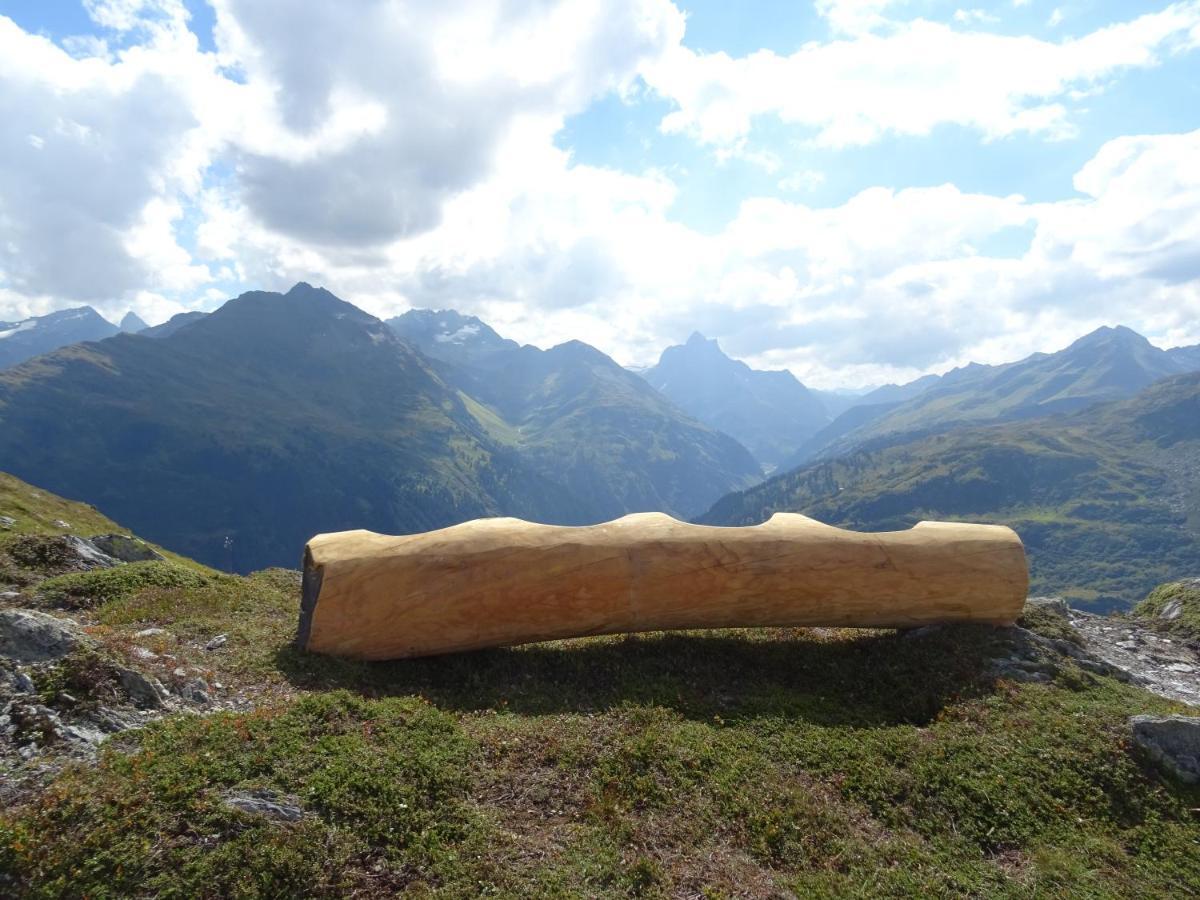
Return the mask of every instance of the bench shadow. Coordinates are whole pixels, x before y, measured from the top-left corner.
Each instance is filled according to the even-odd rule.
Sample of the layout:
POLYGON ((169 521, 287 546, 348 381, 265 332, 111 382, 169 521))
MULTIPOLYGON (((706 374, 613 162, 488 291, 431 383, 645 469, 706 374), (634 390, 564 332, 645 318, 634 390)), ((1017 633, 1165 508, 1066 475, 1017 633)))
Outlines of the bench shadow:
POLYGON ((371 664, 320 656, 284 644, 276 652, 277 667, 294 687, 305 690, 345 689, 369 697, 419 695, 443 708, 464 711, 502 710, 523 715, 599 713, 623 705, 663 706, 691 719, 734 721, 775 717, 807 720, 818 725, 863 727, 929 723, 949 703, 995 691, 994 679, 987 674, 989 652, 997 642, 997 630, 983 626, 956 626, 909 633, 843 630, 836 632, 802 629, 667 633, 573 640, 371 664))

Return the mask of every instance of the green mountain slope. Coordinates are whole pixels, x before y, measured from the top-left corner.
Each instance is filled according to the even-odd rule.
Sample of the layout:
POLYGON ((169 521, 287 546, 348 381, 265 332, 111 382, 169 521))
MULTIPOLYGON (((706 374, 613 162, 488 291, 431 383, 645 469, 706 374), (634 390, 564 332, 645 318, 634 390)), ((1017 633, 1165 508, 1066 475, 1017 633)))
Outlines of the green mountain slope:
POLYGON ((251 292, 164 338, 120 335, 97 344, 79 344, 0 373, 0 460, 7 470, 56 492, 90 501, 148 538, 211 564, 246 570, 274 564, 295 564, 304 542, 316 532, 360 527, 397 532, 434 528, 476 516, 505 513, 553 520, 573 513, 566 497, 489 438, 457 393, 378 320, 323 291, 299 284, 286 295, 251 292))
POLYGON ((961 428, 866 449, 841 457, 811 464, 719 501, 699 522, 722 525, 755 524, 777 511, 798 511, 830 523, 861 530, 903 529, 922 519, 964 519, 1005 523, 1018 529, 1030 553, 1034 592, 1053 592, 1108 608, 1129 606, 1156 584, 1200 568, 1200 374, 1189 374, 1158 382, 1131 400, 1097 406, 1076 414, 990 427, 961 428))
POLYGON ((890 400, 886 404, 864 397, 870 403, 852 409, 809 442, 787 461, 784 468, 797 466, 813 459, 837 456, 873 442, 890 441, 963 425, 1005 422, 1079 410, 1095 403, 1129 397, 1161 378, 1194 370, 1186 354, 1161 350, 1128 327, 1104 328, 1082 337, 1063 350, 1049 354, 1035 354, 1023 360, 999 366, 969 365, 951 372, 924 387, 916 396, 896 402, 905 393, 881 394, 878 399, 890 400))
POLYGON ((643 380, 591 346, 576 340, 545 350, 504 339, 479 320, 448 311, 417 310, 388 322, 399 334, 437 362, 440 375, 480 405, 472 407, 495 441, 512 448, 545 478, 563 486, 576 503, 582 520, 599 521, 633 511, 659 510, 686 517, 700 513, 724 493, 754 483, 759 477, 758 465, 747 450, 731 438, 685 415, 643 380))

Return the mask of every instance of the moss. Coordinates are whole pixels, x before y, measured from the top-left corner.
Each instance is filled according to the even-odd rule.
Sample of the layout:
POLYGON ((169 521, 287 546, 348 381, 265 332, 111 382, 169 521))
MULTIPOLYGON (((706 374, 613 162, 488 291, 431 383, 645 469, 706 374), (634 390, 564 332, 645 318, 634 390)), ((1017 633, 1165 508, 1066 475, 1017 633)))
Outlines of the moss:
POLYGON ((71 609, 91 608, 132 597, 149 588, 202 587, 212 580, 203 573, 168 562, 150 561, 122 565, 111 568, 64 575, 45 580, 37 588, 37 598, 42 604, 71 609))
POLYGON ((418 884, 455 862, 445 849, 468 838, 473 825, 464 797, 469 742, 452 718, 416 700, 366 701, 341 693, 303 699, 280 711, 176 719, 149 727, 132 755, 107 751, 94 772, 82 767, 67 772, 23 818, 0 825, 0 859, 25 882, 31 896, 343 896, 353 890, 352 866, 367 863, 376 885, 418 884), (280 824, 235 810, 222 803, 227 790, 264 788, 297 798, 308 815, 297 824, 280 824))
POLYGON ((1067 619, 1049 610, 1026 604, 1016 624, 1049 638, 1067 640, 1080 646, 1083 642, 1082 637, 1067 619))
MULTIPOLYGON (((296 573, 277 570, 246 577, 214 575, 201 584, 135 587, 94 609, 95 634, 115 646, 149 623, 169 630, 149 640, 176 665, 211 667, 211 681, 259 692, 254 711, 168 718, 105 751, 98 765, 67 770, 39 799, 0 813, 0 866, 21 896, 391 896, 404 891, 459 896, 839 896, 950 897, 1167 896, 1199 891, 1200 790, 1166 781, 1127 749, 1126 719, 1133 713, 1175 713, 1185 708, 1126 685, 1066 667, 1059 681, 1033 685, 997 681, 987 673, 1006 633, 985 627, 946 628, 916 636, 884 631, 774 629, 595 638, 375 665, 300 654, 290 644, 296 616, 296 573), (266 790, 299 803, 308 814, 297 824, 268 821, 231 810, 222 797, 234 790, 266 790), (230 636, 219 652, 198 649, 216 631, 230 636)), ((108 689, 105 669, 81 655, 38 681, 45 697, 65 689, 83 701, 108 689)), ((1056 623, 1026 620, 1043 632, 1056 623)))
POLYGON ((1145 620, 1156 629, 1194 641, 1200 641, 1200 578, 1160 585, 1132 610, 1134 616, 1145 620), (1168 604, 1179 603, 1180 613, 1173 619, 1162 618, 1162 613, 1168 604))

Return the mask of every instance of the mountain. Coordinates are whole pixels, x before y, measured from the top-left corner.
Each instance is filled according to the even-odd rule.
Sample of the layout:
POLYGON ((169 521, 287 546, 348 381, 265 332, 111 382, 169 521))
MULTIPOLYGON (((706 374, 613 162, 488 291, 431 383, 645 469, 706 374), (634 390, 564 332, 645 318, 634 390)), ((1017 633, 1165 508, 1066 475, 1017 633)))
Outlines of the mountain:
POLYGON ((1184 371, 1200 371, 1200 345, 1174 348, 1166 351, 1169 357, 1184 371))
POLYGON ((181 328, 191 323, 205 318, 208 314, 199 310, 175 314, 167 321, 156 326, 147 327, 138 333, 144 336, 158 338, 166 337, 173 334, 181 328))
POLYGON ((68 345, 84 341, 97 341, 117 333, 119 329, 103 318, 90 305, 58 311, 44 316, 31 318, 16 322, 0 322, 0 370, 15 365, 28 359, 68 345))
POLYGON ((295 564, 304 542, 317 532, 361 528, 394 533, 426 530, 481 516, 508 515, 561 524, 591 523, 640 508, 695 515, 724 492, 749 484, 754 462, 737 443, 685 418, 643 383, 594 350, 584 353, 587 365, 566 365, 560 358, 581 355, 571 346, 547 352, 542 385, 516 370, 530 403, 528 436, 442 377, 429 361, 379 320, 322 290, 300 283, 285 295, 251 291, 155 340, 127 334, 62 349, 0 373, 0 460, 13 475, 96 505, 149 539, 215 566, 228 565, 230 539, 235 569, 295 564), (623 375, 614 389, 593 377, 590 391, 571 384, 610 366, 623 375), (622 404, 621 383, 632 399, 622 404))
POLYGON ((546 350, 504 339, 479 319, 448 311, 415 310, 388 321, 397 334, 434 360, 439 375, 477 403, 478 415, 495 441, 516 451, 545 478, 564 485, 588 521, 604 520, 635 510, 662 510, 684 516, 697 515, 722 494, 721 485, 747 486, 758 479, 760 470, 748 451, 733 439, 686 416, 640 378, 591 346, 575 340, 546 350))
POLYGON ((252 291, 157 341, 123 333, 97 344, 75 345, 0 373, 0 455, 6 470, 55 492, 89 501, 148 538, 216 566, 227 564, 226 538, 232 539, 234 564, 240 571, 270 565, 296 565, 303 543, 316 532, 357 528, 396 532, 435 528, 473 517, 507 513, 535 518, 564 519, 574 512, 566 497, 489 439, 464 400, 380 321, 324 291, 300 283, 285 295, 252 291))
MULTIPOLYGON (((1191 370, 1183 358, 1153 346, 1147 339, 1127 327, 1102 327, 1054 354, 1039 353, 1013 363, 994 366, 970 364, 931 381, 912 398, 889 404, 872 403, 853 409, 854 419, 833 423, 826 434, 818 436, 787 462, 793 466, 817 458, 829 458, 862 447, 968 424, 994 423, 1039 417, 1051 413, 1076 411, 1098 402, 1129 397, 1161 378, 1191 370)), ((895 397, 895 392, 875 396, 895 397)))
POLYGON ((130 310, 122 319, 119 325, 119 330, 128 333, 138 333, 144 331, 148 326, 136 313, 130 310))
POLYGON ((921 395, 934 386, 941 380, 941 376, 934 374, 930 374, 900 385, 892 384, 883 385, 863 395, 856 405, 892 404, 906 401, 921 395))
POLYGON ((776 511, 794 511, 857 530, 905 529, 921 519, 962 519, 1009 524, 1019 531, 1030 554, 1034 593, 1056 593, 1103 608, 1126 608, 1158 583, 1200 570, 1200 372, 1161 380, 1128 400, 1096 405, 1076 413, 986 427, 961 427, 869 448, 837 458, 819 461, 723 499, 697 521, 715 525, 758 524, 776 511))
POLYGON ((499 362, 519 350, 521 345, 514 341, 503 338, 477 317, 464 315, 452 310, 439 310, 415 309, 387 321, 388 325, 407 342, 420 349, 429 357, 473 370, 493 370, 499 362))
POLYGON ((695 332, 684 345, 673 346, 664 350, 657 365, 642 373, 647 382, 692 416, 732 436, 745 445, 768 470, 776 466, 830 420, 823 402, 787 371, 759 371, 727 356, 715 341, 695 332))

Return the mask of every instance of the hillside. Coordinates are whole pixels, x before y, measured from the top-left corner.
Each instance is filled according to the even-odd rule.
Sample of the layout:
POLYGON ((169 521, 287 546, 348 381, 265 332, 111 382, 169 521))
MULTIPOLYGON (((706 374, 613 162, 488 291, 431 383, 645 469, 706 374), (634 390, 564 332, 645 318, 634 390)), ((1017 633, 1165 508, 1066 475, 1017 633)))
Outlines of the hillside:
POLYGON ((1020 532, 1031 557, 1034 593, 1058 593, 1101 608, 1128 607, 1154 586, 1175 574, 1200 570, 1200 373, 1160 381, 1129 401, 1101 405, 1076 414, 1006 425, 958 429, 866 449, 839 458, 814 463, 723 499, 697 521, 723 525, 754 524, 776 511, 798 511, 835 525, 865 530, 902 529, 922 519, 966 519, 1010 524, 1020 532))
POLYGON ((245 571, 273 564, 295 564, 304 542, 317 531, 363 527, 383 531, 421 530, 502 511, 535 518, 571 515, 572 509, 557 491, 489 441, 464 401, 379 321, 321 290, 300 284, 286 295, 252 291, 161 339, 122 334, 100 343, 78 345, 0 373, 0 457, 14 474, 63 494, 84 498, 152 540, 210 564, 245 571))
POLYGON ((544 350, 505 339, 480 320, 448 311, 416 310, 388 322, 397 333, 435 361, 438 374, 478 404, 472 407, 494 441, 515 451, 540 475, 564 487, 579 513, 574 522, 607 520, 631 511, 664 511, 686 517, 700 513, 725 492, 752 484, 761 476, 756 462, 738 442, 686 415, 638 377, 592 346, 576 340, 544 350))
POLYGON ((787 371, 760 371, 727 356, 716 342, 695 332, 685 344, 666 348, 656 365, 640 373, 650 384, 690 415, 735 438, 744 445, 767 470, 773 469, 830 420, 825 403, 787 371))
POLYGON ((121 329, 107 321, 89 306, 59 310, 44 316, 34 317, 16 322, 0 322, 0 369, 16 365, 28 359, 78 342, 99 340, 118 333, 121 329))
POLYGON ((511 405, 485 395, 483 404, 464 393, 460 384, 375 318, 326 292, 301 283, 286 294, 247 292, 209 315, 188 317, 169 329, 76 345, 0 373, 0 458, 14 475, 95 504, 148 538, 212 565, 244 572, 270 565, 295 565, 304 542, 316 532, 363 528, 390 533, 426 530, 481 516, 506 514, 560 525, 601 521, 630 511, 658 509, 686 516, 697 514, 724 493, 751 483, 757 468, 744 448, 682 415, 637 378, 585 345, 520 350, 518 360, 484 381, 489 390, 506 389, 511 405))
MULTIPOLYGON (((279 570, 234 577, 198 568, 139 563, 49 578, 32 571, 14 594, 0 581, 0 617, 20 606, 87 626, 76 648, 37 663, 0 657, 0 702, 13 727, 0 728, 0 892, 8 896, 1172 896, 1200 884, 1195 807, 1200 793, 1161 772, 1130 743, 1128 716, 1188 712, 1189 708, 1119 681, 1075 644, 1069 623, 1031 608, 1024 623, 1035 631, 953 627, 911 633, 802 629, 594 638, 387 664, 358 664, 300 654, 291 646, 298 608, 297 575, 279 570)), ((20 484, 0 496, 0 516, 19 512, 9 498, 35 489, 48 509, 81 519, 87 508, 49 498, 43 490, 20 484)))
POLYGON ((897 390, 883 390, 841 416, 786 461, 784 468, 795 467, 813 459, 834 457, 871 443, 885 442, 965 425, 1006 422, 1080 410, 1095 403, 1129 397, 1161 378, 1195 370, 1187 353, 1161 350, 1137 333, 1125 327, 1103 328, 1084 336, 1059 352, 1034 355, 1016 362, 995 366, 971 364, 931 381, 925 378, 897 390))

